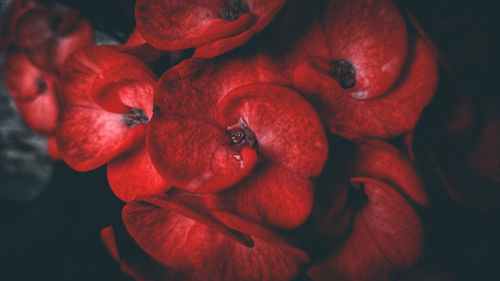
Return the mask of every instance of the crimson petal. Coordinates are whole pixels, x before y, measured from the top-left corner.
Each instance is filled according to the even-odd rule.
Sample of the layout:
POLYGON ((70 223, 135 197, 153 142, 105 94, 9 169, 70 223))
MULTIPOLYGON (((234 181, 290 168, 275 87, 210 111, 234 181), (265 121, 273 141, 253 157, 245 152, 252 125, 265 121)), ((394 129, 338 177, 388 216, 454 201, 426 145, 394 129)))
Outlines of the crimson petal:
POLYGON ((126 205, 123 212, 125 224, 131 235, 142 248, 156 259, 167 266, 180 271, 198 272, 202 276, 208 276, 214 280, 290 280, 298 274, 300 267, 308 261, 307 255, 301 251, 287 244, 282 238, 270 231, 254 223, 246 221, 237 216, 225 212, 215 211, 209 211, 204 215, 194 209, 184 207, 165 197, 156 197, 145 200, 154 204, 149 206, 136 200, 126 205), (245 242, 251 235, 252 248, 245 242))
POLYGON ((325 133, 318 116, 309 103, 294 91, 285 87, 268 84, 255 84, 241 87, 228 93, 219 103, 219 117, 224 126, 229 126, 235 124, 241 118, 255 135, 260 153, 265 157, 282 165, 306 177, 314 177, 320 174, 328 153, 328 146, 325 133))
POLYGON ((138 31, 135 28, 127 40, 125 44, 121 45, 111 45, 110 47, 118 51, 134 55, 140 58, 146 62, 151 62, 156 60, 167 53, 161 50, 156 49, 146 42, 138 31))
POLYGON ((230 240, 202 224, 195 224, 189 233, 187 247, 191 252, 191 260, 195 268, 205 276, 209 276, 216 280, 235 280, 250 281, 255 280, 270 281, 291 280, 298 275, 301 267, 309 261, 308 256, 300 250, 289 245, 278 237, 270 238, 276 235, 258 225, 250 223, 233 214, 213 210, 212 214, 230 227, 252 234, 255 243, 254 247, 249 248, 230 240))
POLYGON ((355 172, 356 176, 361 177, 368 177, 377 179, 385 182, 398 189, 399 192, 407 196, 409 200, 424 206, 428 204, 427 197, 423 183, 413 164, 395 147, 382 141, 373 140, 359 147, 356 157, 357 161, 355 172))
POLYGON ((171 186, 164 178, 159 175, 151 162, 149 155, 146 150, 145 142, 143 142, 132 149, 110 161, 107 166, 107 174, 108 182, 115 195, 124 201, 129 202, 133 200, 138 196, 145 196, 167 191, 171 186))
POLYGON ((358 281, 367 280, 388 280, 393 277, 395 273, 409 269, 416 263, 420 255, 423 243, 423 228, 418 216, 409 202, 391 186, 384 182, 369 178, 352 178, 351 183, 362 186, 368 199, 366 205, 356 214, 352 231, 340 248, 329 258, 311 267, 308 272, 314 281, 327 280, 353 280, 358 281))
POLYGON ((311 212, 313 202, 314 188, 310 180, 299 175, 293 171, 271 162, 265 162, 256 167, 252 174, 236 186, 232 188, 218 193, 208 194, 204 196, 208 208, 230 211, 236 213, 245 218, 266 226, 290 229, 297 227, 305 221, 311 212))
POLYGON ((195 57, 211 58, 235 48, 245 43, 254 35, 267 26, 284 4, 286 0, 278 0, 268 1, 264 0, 248 1, 243 0, 233 1, 176 1, 156 0, 152 1, 138 0, 136 4, 135 14, 138 30, 147 42, 159 49, 173 51, 196 47, 202 47, 195 52, 195 57), (224 20, 223 9, 235 8, 243 12, 234 18, 224 20), (248 5, 244 9, 238 5, 248 5))

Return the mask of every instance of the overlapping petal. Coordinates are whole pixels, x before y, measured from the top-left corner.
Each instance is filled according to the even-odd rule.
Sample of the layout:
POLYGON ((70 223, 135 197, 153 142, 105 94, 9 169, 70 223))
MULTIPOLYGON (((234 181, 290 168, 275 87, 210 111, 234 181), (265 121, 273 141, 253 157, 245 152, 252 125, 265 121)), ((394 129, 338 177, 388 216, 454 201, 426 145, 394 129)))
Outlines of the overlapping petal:
POLYGON ((249 1, 241 0, 219 1, 170 1, 162 0, 146 1, 140 0, 136 2, 135 13, 138 30, 147 42, 159 49, 170 51, 175 51, 190 48, 195 48, 195 57, 211 58, 226 52, 243 44, 268 25, 284 4, 286 0, 263 1, 259 0, 249 1))
MULTIPOLYGON (((228 127, 249 121, 234 119, 221 121, 219 112, 226 104, 220 100, 234 89, 244 85, 262 82, 281 81, 279 74, 267 76, 271 64, 265 60, 229 57, 212 63, 196 60, 189 60, 167 71, 159 81, 155 97, 156 110, 148 130, 148 144, 153 163, 164 177, 174 180, 174 185, 181 189, 199 192, 207 192, 225 189, 236 183, 250 172, 256 162, 256 149, 249 147, 237 149, 229 145, 227 133, 228 127), (229 122, 236 122, 229 126, 229 122)), ((293 110, 288 116, 292 116, 294 112, 301 109, 296 105, 301 104, 307 114, 303 117, 306 124, 313 124, 312 132, 318 132, 316 138, 309 142, 303 138, 305 144, 309 143, 314 146, 303 148, 320 151, 317 155, 326 152, 317 146, 318 143, 326 146, 326 139, 314 111, 309 107, 307 103, 291 90, 284 88, 271 88, 275 86, 254 86, 263 88, 268 92, 272 89, 280 89, 271 100, 290 95, 291 103, 281 105, 277 104, 274 109, 267 108, 269 114, 274 110, 281 107, 280 111, 293 110)), ((317 163, 304 173, 308 176, 314 176, 320 169, 326 155, 317 158, 317 163)), ((263 133, 266 129, 264 125, 259 132, 263 138, 263 153, 271 151, 272 143, 271 138, 266 139, 263 133)), ((303 162, 307 161, 302 156, 298 156, 297 148, 290 157, 302 157, 303 162)), ((289 157, 284 153, 274 152, 277 157, 289 157)), ((272 115, 267 115, 267 121, 268 126, 272 115)), ((268 127, 268 133, 277 127, 268 127)), ((283 135, 283 143, 288 136, 283 135)), ((301 134, 298 128, 295 134, 301 134)), ((250 86, 249 93, 254 92, 250 86)), ((291 144, 299 147, 299 143, 291 144)), ((253 123, 258 124, 257 120, 253 123)))
POLYGON ((320 115, 332 132, 345 137, 358 139, 367 137, 386 138, 399 135, 413 128, 417 121, 421 112, 433 96, 438 81, 437 64, 422 40, 417 39, 410 50, 406 66, 398 80, 384 95, 366 100, 361 100, 344 94, 344 90, 335 79, 328 74, 329 66, 325 61, 319 60, 306 61, 295 69, 294 76, 294 85, 314 101, 319 101, 316 105, 320 115))
POLYGON ((74 53, 64 66, 61 81, 61 94, 60 98, 62 110, 59 126, 57 130, 57 140, 64 160, 73 168, 79 170, 89 170, 99 167, 125 151, 144 137, 144 119, 151 119, 153 90, 156 77, 152 71, 138 59, 130 55, 120 53, 103 46, 98 46, 82 49, 74 53))
MULTIPOLYGON (((338 159, 350 167, 344 173, 333 176, 332 181, 324 184, 335 190, 330 191, 329 207, 317 208, 312 220, 320 223, 313 224, 322 234, 337 236, 347 230, 346 223, 352 219, 352 226, 338 248, 334 249, 330 257, 311 267, 307 273, 315 280, 329 280, 333 278, 341 280, 388 280, 396 274, 412 267, 420 256, 423 244, 423 227, 413 204, 423 205, 427 204, 427 197, 422 183, 414 167, 395 147, 380 141, 372 141, 355 147, 355 157, 351 159, 338 159)), ((326 194, 324 189, 321 193, 326 194)))
POLYGON ((313 280, 329 280, 333 278, 337 280, 388 280, 393 277, 395 273, 409 269, 416 263, 420 255, 423 244, 423 229, 419 217, 406 199, 391 186, 385 182, 370 178, 352 178, 351 182, 362 187, 367 197, 367 203, 355 216, 351 232, 337 251, 330 257, 309 269, 308 273, 313 280))
POLYGON ((10 10, 10 15, 2 21, 2 44, 8 45, 13 44, 27 54, 31 62, 39 68, 49 71, 54 71, 58 70, 69 55, 76 50, 82 47, 91 45, 93 42, 93 32, 90 23, 85 19, 76 11, 70 8, 57 4, 40 3, 28 0, 19 0, 12 3, 10 10))
POLYGON ((123 210, 124 222, 129 232, 136 241, 144 250, 166 266, 179 271, 198 272, 205 278, 219 280, 290 280, 298 274, 300 267, 308 261, 307 254, 289 245, 284 239, 270 231, 256 224, 247 221, 238 216, 226 212, 195 209, 186 207, 165 196, 157 196, 143 199, 147 202, 135 201, 128 204, 123 210))
POLYGON ((110 161, 107 166, 107 174, 108 182, 115 195, 125 202, 133 201, 138 196, 143 196, 167 191, 172 186, 162 177, 158 173, 151 162, 150 157, 146 150, 145 140, 135 147, 110 161))

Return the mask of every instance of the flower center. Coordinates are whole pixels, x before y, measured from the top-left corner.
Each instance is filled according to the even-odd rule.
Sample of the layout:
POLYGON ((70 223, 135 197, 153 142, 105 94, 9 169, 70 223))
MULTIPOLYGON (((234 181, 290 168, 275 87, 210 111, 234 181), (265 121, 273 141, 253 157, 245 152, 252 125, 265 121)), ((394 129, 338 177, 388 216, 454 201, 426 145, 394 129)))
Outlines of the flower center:
POLYGON ((226 6, 222 7, 220 16, 225 19, 231 21, 235 21, 242 15, 246 13, 250 12, 249 6, 245 0, 229 0, 229 3, 226 4, 226 6))
POLYGON ((47 82, 46 82, 44 78, 40 77, 37 80, 37 84, 38 92, 36 93, 40 94, 43 94, 47 92, 48 88, 47 82))
POLYGON ((230 146, 237 148, 241 148, 243 146, 248 146, 251 148, 256 148, 257 142, 255 135, 247 126, 241 119, 236 125, 232 126, 227 129, 228 142, 230 146))
POLYGON ((345 60, 334 60, 330 65, 330 70, 329 74, 336 80, 342 88, 346 89, 354 87, 356 80, 356 73, 353 65, 349 61, 345 60))
POLYGON ((147 124, 149 121, 148 117, 144 111, 140 109, 136 108, 131 108, 130 112, 122 115, 126 124, 129 128, 132 128, 138 125, 145 124, 147 124))

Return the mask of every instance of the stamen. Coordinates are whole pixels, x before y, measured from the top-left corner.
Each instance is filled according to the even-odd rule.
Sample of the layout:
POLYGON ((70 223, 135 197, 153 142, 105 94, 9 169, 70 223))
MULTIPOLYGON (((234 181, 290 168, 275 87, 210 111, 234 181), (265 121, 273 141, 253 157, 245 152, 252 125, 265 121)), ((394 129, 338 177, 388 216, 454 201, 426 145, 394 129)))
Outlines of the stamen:
POLYGON ((222 7, 220 16, 225 19, 231 21, 235 21, 242 15, 250 12, 249 6, 245 0, 231 0, 225 5, 227 6, 222 7))
POLYGON ((131 111, 128 113, 123 115, 124 120, 126 124, 129 128, 132 128, 138 125, 145 124, 147 124, 149 121, 148 117, 144 111, 140 109, 135 108, 131 108, 131 111))
POLYGON ((48 91, 48 87, 47 83, 43 77, 39 77, 37 80, 38 94, 43 94, 48 91))
POLYGON ((339 84, 342 88, 346 89, 351 88, 355 86, 356 79, 356 75, 354 67, 349 61, 345 60, 336 60, 330 64, 331 68, 329 73, 339 84))
POLYGON ((232 126, 227 129, 228 141, 229 145, 236 148, 240 148, 243 146, 248 146, 252 148, 256 148, 257 142, 255 135, 247 126, 241 118, 236 125, 232 126))

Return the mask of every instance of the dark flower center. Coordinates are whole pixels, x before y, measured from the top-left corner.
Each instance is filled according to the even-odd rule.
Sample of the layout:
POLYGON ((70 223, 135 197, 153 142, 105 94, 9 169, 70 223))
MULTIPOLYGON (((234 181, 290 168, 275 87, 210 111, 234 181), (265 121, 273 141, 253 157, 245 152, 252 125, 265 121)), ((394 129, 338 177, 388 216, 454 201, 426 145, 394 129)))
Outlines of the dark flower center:
POLYGON ((40 77, 37 80, 38 94, 43 94, 47 92, 48 88, 47 82, 46 82, 44 78, 40 77))
POLYGON ((236 148, 240 148, 243 146, 248 146, 252 148, 256 148, 257 142, 255 135, 247 126, 241 119, 236 125, 230 127, 227 131, 228 141, 229 145, 236 148))
POLYGON ((339 84, 342 88, 346 89, 351 88, 355 86, 356 78, 356 73, 353 65, 349 61, 345 60, 334 60, 330 65, 330 74, 339 84))
POLYGON ((227 6, 222 7, 220 16, 225 19, 230 21, 234 21, 236 20, 242 15, 246 13, 250 12, 249 6, 248 5, 245 0, 231 0, 225 5, 227 6))
POLYGON ((140 109, 135 108, 131 108, 130 112, 126 114, 123 114, 123 117, 126 124, 129 128, 132 128, 138 125, 145 124, 147 124, 149 121, 148 117, 144 111, 140 109))

